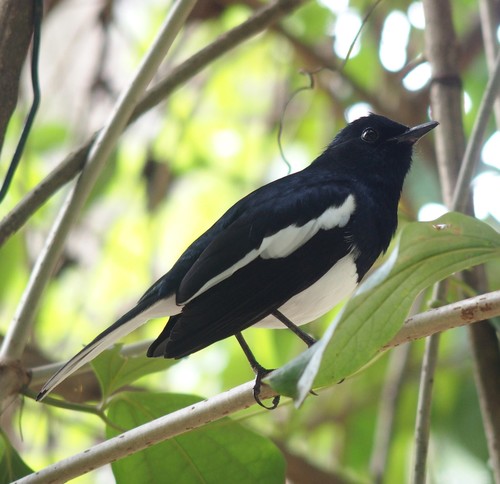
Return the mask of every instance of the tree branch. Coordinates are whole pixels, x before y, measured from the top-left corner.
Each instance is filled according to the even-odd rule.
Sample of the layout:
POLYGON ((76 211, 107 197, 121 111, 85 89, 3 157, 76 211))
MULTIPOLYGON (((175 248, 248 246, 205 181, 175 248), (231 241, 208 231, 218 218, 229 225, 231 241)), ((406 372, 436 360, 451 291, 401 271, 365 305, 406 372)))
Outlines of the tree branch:
MULTIPOLYGON (((481 28, 483 39, 484 50, 486 54, 486 59, 490 76, 494 72, 495 66, 495 60, 497 56, 498 48, 497 31, 500 19, 498 4, 495 0, 478 0, 481 23, 481 28)), ((500 98, 496 98, 493 105, 497 129, 500 129, 500 98)))
MULTIPOLYGON (((226 392, 154 420, 106 441, 17 481, 19 484, 61 482, 77 477, 108 463, 144 449, 152 445, 192 430, 236 412, 254 405, 253 382, 248 382, 226 392)), ((386 349, 408 341, 428 336, 434 332, 442 331, 492 317, 500 315, 500 291, 495 291, 425 312, 408 318, 399 334, 383 348, 386 349)), ((266 399, 275 396, 274 390, 263 384, 260 397, 266 399)))
MULTIPOLYGON (((496 482, 500 482, 500 408, 497 404, 500 400, 500 388, 498 384, 500 375, 500 351, 498 338, 495 330, 486 319, 468 329, 475 370, 475 379, 490 458, 490 463, 496 482)), ((498 94, 500 90, 500 51, 497 52, 496 58, 493 62, 495 46, 487 45, 491 42, 490 33, 491 22, 496 18, 496 11, 492 7, 491 2, 483 1, 481 15, 484 39, 490 73, 488 83, 481 102, 471 135, 467 145, 458 178, 452 205, 452 209, 473 212, 467 205, 469 198, 469 187, 480 160, 480 153, 488 122, 494 110, 497 126, 500 121, 500 98, 498 94), (487 18, 488 12, 493 18, 487 18), (485 8, 486 2, 489 8, 485 8)), ((485 272, 483 267, 477 267, 464 275, 466 282, 472 287, 481 292, 485 290, 487 286, 485 272)))
POLYGON ((423 4, 426 21, 426 44, 427 56, 432 67, 432 75, 430 96, 433 118, 440 122, 439 130, 435 131, 436 151, 444 204, 450 207, 463 154, 465 150, 465 140, 462 122, 462 88, 458 64, 457 42, 453 26, 450 1, 444 0, 436 3, 431 0, 424 0, 423 4))
POLYGON ((379 406, 377 416, 374 442, 372 448, 372 454, 370 460, 370 473, 374 484, 383 484, 393 435, 394 425, 397 413, 397 409, 401 395, 401 391, 404 385, 408 367, 408 363, 411 352, 411 345, 408 344, 395 349, 391 354, 389 361, 383 388, 379 400, 379 406))
MULTIPOLYGON (((232 413, 249 407, 255 404, 253 393, 254 381, 239 386, 211 398, 169 414, 133 429, 92 447, 81 453, 65 459, 36 473, 27 476, 19 480, 17 484, 64 482, 91 471, 98 467, 127 456, 157 443, 184 433, 222 418, 232 413)), ((260 397, 265 400, 273 395, 273 391, 269 387, 262 385, 260 397)))
POLYGON ((0 153, 2 149, 5 134, 8 124, 17 103, 20 77, 24 61, 26 57, 31 40, 33 25, 33 0, 6 0, 0 3, 0 90, 2 102, 0 104, 0 153))
MULTIPOLYGON (((462 107, 462 89, 458 66, 458 55, 457 42, 453 25, 451 3, 447 0, 436 2, 429 0, 423 0, 426 24, 425 37, 427 56, 432 68, 432 77, 430 95, 433 117, 440 122, 440 129, 435 133, 436 152, 442 195, 445 205, 450 209, 460 164, 464 152, 465 142, 461 113, 462 107)), ((439 334, 435 333, 426 343, 421 373, 415 432, 414 466, 412 480, 413 484, 425 484, 430 425, 433 382, 438 359, 439 341, 439 334)), ((438 301, 444 300, 446 291, 444 283, 438 283, 434 288, 434 298, 438 301)))
MULTIPOLYGON (((48 236, 44 247, 35 264, 28 283, 6 335, 1 348, 0 357, 3 363, 20 360, 30 332, 30 326, 44 290, 49 280, 64 245, 67 235, 83 206, 117 141, 131 116, 139 97, 145 90, 156 72, 194 5, 195 0, 178 0, 171 8, 154 42, 143 60, 130 84, 121 95, 106 125, 99 133, 89 152, 88 159, 82 174, 66 199, 48 236)), ((3 382, 7 388, 12 387, 8 382, 3 382)))
MULTIPOLYGON (((177 89, 217 59, 264 30, 274 23, 300 6, 308 0, 278 0, 261 9, 240 25, 223 34, 215 41, 172 70, 167 76, 146 92, 144 96, 137 105, 130 119, 129 124, 153 107, 164 100, 177 89)), ((0 223, 0 247, 25 224, 28 219, 58 190, 76 176, 82 169, 90 147, 95 140, 95 134, 89 141, 82 145, 64 160, 36 187, 24 197, 0 223)))
POLYGON ((470 298, 427 311, 411 317, 407 318, 403 327, 393 340, 387 344, 384 348, 390 348, 406 342, 426 337, 438 332, 469 324, 474 323, 500 315, 500 290, 470 298))

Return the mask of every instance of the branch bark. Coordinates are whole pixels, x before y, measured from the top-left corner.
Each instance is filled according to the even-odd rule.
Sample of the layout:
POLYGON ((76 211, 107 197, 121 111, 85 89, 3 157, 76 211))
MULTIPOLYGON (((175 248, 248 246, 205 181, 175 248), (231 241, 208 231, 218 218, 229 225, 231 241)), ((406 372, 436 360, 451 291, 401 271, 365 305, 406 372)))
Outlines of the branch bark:
POLYGON ((453 26, 451 5, 449 0, 435 2, 431 0, 423 0, 426 23, 426 45, 427 57, 432 67, 432 75, 430 95, 433 118, 440 122, 440 127, 435 133, 436 149, 443 199, 446 206, 451 206, 453 196, 461 162, 465 148, 465 140, 462 119, 462 87, 460 75, 458 69, 458 58, 457 41, 453 26))
POLYGON ((402 389, 404 385, 408 367, 411 351, 411 345, 408 344, 395 349, 390 356, 384 384, 379 400, 379 406, 377 414, 375 434, 370 461, 370 473, 373 480, 373 484, 383 484, 393 435, 393 431, 402 389))
POLYGON ((21 71, 30 45, 33 27, 33 0, 6 0, 0 3, 0 91, 1 95, 0 110, 0 151, 1 153, 7 126, 17 103, 21 71))
MULTIPOLYGON (((461 79, 458 70, 458 55, 457 42, 453 25, 451 3, 447 0, 436 2, 429 0, 423 0, 426 24, 425 35, 427 57, 431 65, 432 73, 430 96, 433 118, 440 121, 440 128, 435 134, 436 154, 443 200, 447 208, 451 206, 460 164, 465 148, 465 141, 461 115, 462 97, 461 79)), ((438 361, 439 341, 439 332, 427 339, 422 366, 415 429, 414 463, 412 480, 413 484, 425 484, 431 413, 434 376, 438 361)), ((434 287, 434 298, 439 301, 444 299, 445 287, 441 282, 434 287)))
MULTIPOLYGON (((474 365, 474 374, 489 454, 489 466, 492 470, 496 484, 500 482, 500 355, 498 338, 494 327, 488 320, 492 316, 485 316, 482 321, 468 328, 470 342, 474 365)), ((465 274, 465 281, 472 287, 481 288, 486 286, 486 278, 482 266, 465 274)))
MULTIPOLYGON (((436 2, 424 0, 424 9, 427 21, 426 38, 429 59, 433 69, 433 83, 431 89, 431 103, 436 117, 441 123, 441 129, 436 134, 437 153, 444 201, 448 207, 472 213, 469 189, 472 176, 479 160, 480 142, 483 138, 487 120, 490 116, 493 103, 498 94, 500 62, 498 58, 489 81, 474 128, 472 136, 465 151, 461 111, 461 83, 456 66, 455 36, 452 22, 451 7, 448 1, 436 2), (460 166, 456 164, 456 160, 460 159, 465 152, 460 166)), ((498 338, 488 322, 484 321, 470 328, 470 339, 474 358, 476 379, 491 464, 496 481, 500 483, 500 411, 498 407, 500 364, 500 353, 498 338)), ((425 456, 427 451, 428 437, 420 438, 419 433, 426 434, 427 422, 422 421, 422 426, 417 425, 416 433, 417 445, 414 483, 425 483, 425 456)), ((431 393, 433 369, 437 358, 437 341, 430 341, 426 352, 426 362, 424 370, 429 371, 430 378, 422 378, 422 392, 431 393), (427 361, 431 356, 432 362, 427 361)), ((480 292, 485 286, 484 271, 480 268, 475 268, 472 274, 475 279, 473 286, 480 292)), ((430 419, 430 398, 427 402, 426 419, 430 419)), ((437 340, 438 336, 432 337, 437 340)))
MULTIPOLYGON (((484 49, 486 54, 486 59, 490 75, 495 70, 495 59, 499 50, 498 48, 497 31, 500 20, 499 4, 494 0, 478 0, 481 23, 481 28, 482 32, 484 49)), ((497 129, 500 129, 500 98, 496 98, 494 102, 494 112, 497 129)))

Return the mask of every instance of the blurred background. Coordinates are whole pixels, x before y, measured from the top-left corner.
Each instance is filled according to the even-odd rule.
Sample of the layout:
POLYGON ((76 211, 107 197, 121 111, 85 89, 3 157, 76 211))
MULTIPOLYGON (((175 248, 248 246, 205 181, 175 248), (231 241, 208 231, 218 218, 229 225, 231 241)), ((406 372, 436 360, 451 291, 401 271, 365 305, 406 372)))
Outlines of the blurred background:
MULTIPOLYGON (((241 197, 263 184, 289 173, 307 166, 347 122, 373 111, 410 126, 432 119, 429 107, 430 68, 424 53, 425 20, 421 1, 318 0, 309 2, 275 26, 237 47, 208 66, 127 129, 69 238, 62 260, 39 309, 25 360, 29 367, 67 359, 136 302, 151 283, 166 272, 188 245, 241 197)), ((154 0, 46 0, 40 63, 42 103, 20 167, 1 210, 4 215, 49 172, 104 124, 121 90, 127 85, 165 16, 169 2, 154 0)), ((384 403, 384 388, 401 368, 393 432, 388 451, 384 483, 404 482, 409 475, 423 341, 386 353, 360 374, 307 400, 300 410, 285 402, 274 413, 253 408, 234 417, 246 427, 269 438, 282 450, 288 463, 288 478, 294 482, 371 482, 377 446, 375 431, 384 403)), ((429 483, 492 483, 465 329, 444 333, 435 388, 429 468, 429 483)), ((27 398, 4 413, 2 426, 29 466, 38 469, 92 445, 103 438, 103 423, 94 415, 37 404, 27 398)), ((236 341, 230 338, 134 383, 135 387, 209 397, 254 377, 236 341)), ((0 330, 4 335, 42 245, 68 188, 61 189, 0 249, 0 330)), ((246 20, 259 3, 255 0, 231 1, 200 0, 158 74, 158 79, 225 32, 246 20)), ((488 78, 477 2, 469 0, 453 1, 455 27, 460 48, 459 67, 463 83, 463 116, 465 128, 469 134, 488 78)), ((406 183, 401 204, 400 225, 412 220, 432 220, 444 213, 432 139, 429 135, 417 145, 412 171, 406 183)), ((482 152, 482 163, 473 184, 475 214, 498 229, 500 225, 500 135, 491 124, 482 152)), ((287 332, 252 329, 245 333, 261 364, 276 368, 303 351, 303 343, 287 332)), ((0 169, 3 178, 32 98, 26 67, 17 108, 6 135, 0 169)), ((88 373, 61 387, 62 397, 79 403, 99 399, 99 386, 88 373)), ((166 321, 153 321, 126 337, 124 344, 155 338, 166 321)), ((104 468, 75 482, 109 482, 111 470, 104 468)), ((336 311, 306 327, 316 337, 321 335, 336 311)), ((499 263, 487 266, 490 289, 500 288, 499 263)))

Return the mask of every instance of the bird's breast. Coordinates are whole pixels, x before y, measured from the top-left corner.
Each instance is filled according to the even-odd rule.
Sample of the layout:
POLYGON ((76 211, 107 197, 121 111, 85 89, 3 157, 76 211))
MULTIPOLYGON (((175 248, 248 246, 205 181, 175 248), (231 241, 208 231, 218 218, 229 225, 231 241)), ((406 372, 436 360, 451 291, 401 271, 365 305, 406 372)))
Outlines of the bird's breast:
MULTIPOLYGON (((358 283, 358 277, 355 259, 354 251, 342 258, 333 266, 319 279, 313 284, 306 289, 292 297, 278 309, 296 325, 301 325, 313 321, 328 312, 337 304, 351 295, 358 283)), ((281 329, 286 327, 273 316, 268 316, 255 324, 256 327, 275 328, 281 329)))

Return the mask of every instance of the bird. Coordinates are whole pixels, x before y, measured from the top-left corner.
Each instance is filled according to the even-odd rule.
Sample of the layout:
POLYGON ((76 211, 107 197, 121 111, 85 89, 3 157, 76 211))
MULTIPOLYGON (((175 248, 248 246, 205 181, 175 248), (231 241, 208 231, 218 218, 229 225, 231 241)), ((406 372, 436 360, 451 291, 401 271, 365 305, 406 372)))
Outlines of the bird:
POLYGON ((242 334, 248 327, 289 328, 310 346, 316 341, 299 327, 325 314, 341 301, 349 297, 380 255, 385 253, 397 228, 399 202, 405 178, 412 164, 413 146, 420 138, 439 124, 433 120, 411 128, 372 112, 347 124, 312 163, 302 170, 271 182, 248 194, 231 207, 204 233, 191 244, 167 273, 161 277, 145 292, 136 305, 100 334, 72 358, 47 381, 37 396, 39 401, 63 380, 121 338, 153 318, 169 317, 164 329, 147 351, 147 357, 183 358, 225 338, 235 335, 256 374, 254 394, 256 402, 267 408, 276 408, 280 398, 274 398, 272 407, 264 406, 259 397, 262 378, 270 371, 258 363, 242 334))

